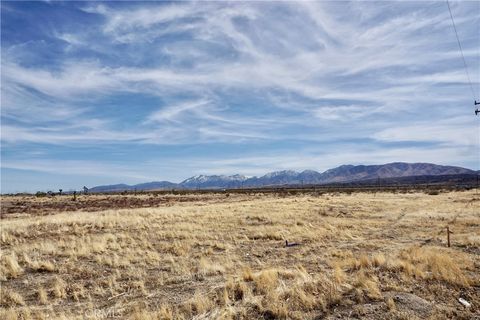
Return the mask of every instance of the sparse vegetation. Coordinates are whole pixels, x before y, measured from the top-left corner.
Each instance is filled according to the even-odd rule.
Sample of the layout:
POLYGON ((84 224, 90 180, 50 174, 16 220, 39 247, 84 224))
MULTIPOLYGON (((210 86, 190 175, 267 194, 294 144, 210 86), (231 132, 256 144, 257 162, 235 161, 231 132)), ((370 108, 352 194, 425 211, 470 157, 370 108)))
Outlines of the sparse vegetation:
POLYGON ((25 212, 8 211, 1 219, 0 276, 1 280, 0 319, 42 318, 57 319, 113 316, 130 319, 285 319, 345 318, 406 319, 471 318, 480 313, 480 265, 479 252, 480 200, 474 191, 456 192, 444 191, 433 197, 421 192, 331 194, 249 194, 158 195, 79 195, 74 203, 70 197, 2 197, 2 203, 22 202, 38 209, 25 212), (103 201, 124 206, 122 201, 149 205, 143 208, 126 209, 104 208, 103 201), (447 248, 445 229, 447 223, 453 231, 451 248, 447 248), (73 204, 90 211, 63 212, 73 204), (467 309, 457 302, 460 296, 473 305, 467 309), (297 242, 300 246, 286 247, 285 240, 297 242))

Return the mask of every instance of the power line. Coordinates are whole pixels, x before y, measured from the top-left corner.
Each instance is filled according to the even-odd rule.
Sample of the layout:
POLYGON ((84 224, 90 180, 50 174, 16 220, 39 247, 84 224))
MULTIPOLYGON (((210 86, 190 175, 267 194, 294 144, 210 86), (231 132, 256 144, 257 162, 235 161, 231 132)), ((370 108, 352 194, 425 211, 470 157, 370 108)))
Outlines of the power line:
MULTIPOLYGON (((474 101, 475 107, 477 104, 477 102, 475 98, 475 93, 472 82, 471 81, 466 61, 461 44, 456 27, 450 5, 448 0, 446 0, 447 5, 450 15, 452 23, 455 33, 457 41, 462 58, 464 65, 464 67, 472 94, 474 101)), ((477 136, 479 149, 480 149, 480 122, 478 122, 478 132, 477 136)), ((477 169, 480 168, 480 152, 477 152, 477 169)), ((479 173, 477 173, 477 179, 476 194, 478 197, 479 183, 479 173)), ((476 108, 475 113, 477 116, 478 108, 477 110, 476 108)))
POLYGON ((452 13, 449 2, 448 0, 446 0, 446 1, 450 15, 455 33, 457 41, 460 51, 464 65, 465 70, 470 87, 472 94, 474 101, 475 99, 475 95, 473 87, 468 70, 467 64, 466 61, 458 34, 457 30, 452 13))

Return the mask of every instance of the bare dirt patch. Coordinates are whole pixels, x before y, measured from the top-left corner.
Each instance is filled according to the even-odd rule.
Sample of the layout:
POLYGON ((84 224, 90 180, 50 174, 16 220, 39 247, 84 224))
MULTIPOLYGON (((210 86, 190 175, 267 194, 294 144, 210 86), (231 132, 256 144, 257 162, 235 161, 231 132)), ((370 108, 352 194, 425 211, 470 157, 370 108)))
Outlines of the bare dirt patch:
POLYGON ((112 209, 122 209, 149 208, 166 206, 170 206, 177 203, 182 203, 195 202, 201 204, 223 201, 234 201, 233 198, 240 199, 241 195, 234 196, 232 199, 226 199, 226 195, 220 193, 202 194, 196 194, 192 193, 183 195, 145 193, 147 194, 134 195, 130 194, 124 195, 120 194, 110 195, 104 195, 98 194, 76 196, 75 202, 72 195, 61 195, 40 197, 30 196, 2 196, 0 210, 0 215, 2 218, 19 216, 34 215, 48 215, 63 212, 82 211, 93 212, 112 209))

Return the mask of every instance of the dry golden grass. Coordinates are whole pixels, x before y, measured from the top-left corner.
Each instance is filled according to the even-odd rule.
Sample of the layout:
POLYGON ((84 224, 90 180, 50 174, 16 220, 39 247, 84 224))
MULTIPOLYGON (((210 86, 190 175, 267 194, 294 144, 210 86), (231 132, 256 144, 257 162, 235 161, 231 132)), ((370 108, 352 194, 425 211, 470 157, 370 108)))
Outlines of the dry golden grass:
POLYGON ((1 260, 1 266, 0 270, 1 272, 0 276, 4 282, 7 278, 16 278, 21 274, 23 273, 23 269, 20 266, 16 255, 15 252, 11 252, 10 255, 6 256, 5 257, 2 253, 1 260))
MULTIPOLYGON (((473 318, 480 313, 480 198, 472 191, 442 193, 434 196, 422 193, 364 193, 284 196, 256 194, 206 195, 176 202, 172 200, 181 196, 169 196, 168 205, 143 208, 64 212, 52 209, 62 207, 62 197, 31 199, 52 210, 41 215, 11 213, 0 221, 0 241, 1 319, 104 319, 109 318, 142 319, 304 319, 327 318, 406 319, 473 318), (448 224, 453 231, 451 248, 447 248, 445 228, 448 224), (457 300, 462 296, 473 306, 465 309, 457 300), (285 240, 301 244, 285 248, 285 240)), ((107 196, 83 196, 76 200, 89 207, 88 201, 106 201, 107 196)), ((137 195, 141 204, 148 203, 150 195, 137 195)), ((127 196, 129 200, 135 202, 135 196, 127 196)))

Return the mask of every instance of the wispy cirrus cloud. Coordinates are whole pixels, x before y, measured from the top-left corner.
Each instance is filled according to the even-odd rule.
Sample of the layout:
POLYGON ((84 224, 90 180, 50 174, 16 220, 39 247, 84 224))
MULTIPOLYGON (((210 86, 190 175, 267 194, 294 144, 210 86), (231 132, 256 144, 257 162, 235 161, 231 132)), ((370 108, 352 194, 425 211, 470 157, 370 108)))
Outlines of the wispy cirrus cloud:
MULTIPOLYGON (((459 115, 472 113, 470 94, 446 5, 439 2, 277 2, 75 3, 30 7, 32 17, 24 4, 5 5, 2 33, 2 141, 5 147, 4 158, 13 158, 21 147, 49 149, 52 157, 72 155, 74 161, 96 157, 108 160, 108 154, 89 152, 103 148, 113 153, 140 145, 142 152, 126 153, 127 158, 151 158, 178 162, 180 157, 196 158, 198 152, 212 154, 210 162, 218 158, 260 159, 254 155, 260 152, 265 159, 279 159, 265 164, 262 168, 302 168, 308 165, 313 169, 348 162, 349 157, 369 162, 372 158, 360 148, 350 152, 344 141, 355 141, 380 161, 435 159, 433 153, 457 165, 476 166, 473 157, 460 158, 476 143, 469 137, 475 131, 475 119, 459 115), (53 18, 51 24, 42 26, 37 14, 53 18), (305 151, 309 145, 322 150, 321 155, 305 151), (27 20, 15 26, 18 13, 22 13, 27 20), (292 157, 286 155, 288 149, 295 150, 292 157)), ((474 87, 479 85, 478 33, 475 26, 480 23, 478 2, 453 2, 452 6, 474 87)), ((230 165, 218 163, 218 168, 209 168, 197 163, 198 170, 189 165, 190 171, 242 172, 246 165, 240 162, 230 165)))

